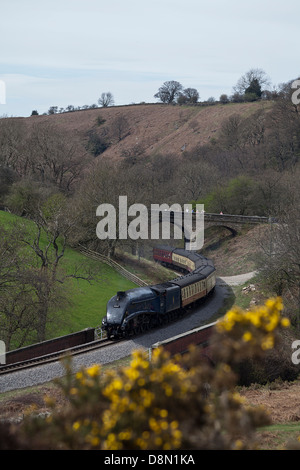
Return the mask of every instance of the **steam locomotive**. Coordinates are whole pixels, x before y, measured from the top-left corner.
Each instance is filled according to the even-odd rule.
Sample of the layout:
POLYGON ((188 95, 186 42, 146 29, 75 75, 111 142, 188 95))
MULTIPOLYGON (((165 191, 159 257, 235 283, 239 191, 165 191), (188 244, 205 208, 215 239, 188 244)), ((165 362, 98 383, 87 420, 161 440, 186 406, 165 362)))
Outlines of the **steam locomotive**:
POLYGON ((124 292, 120 291, 108 301, 106 315, 102 321, 102 330, 106 331, 108 337, 120 338, 138 334, 158 325, 162 325, 183 315, 189 307, 210 294, 214 289, 216 282, 215 268, 212 261, 197 253, 167 246, 159 246, 153 249, 153 256, 154 260, 173 270, 185 273, 173 280, 150 286, 134 288, 124 292))

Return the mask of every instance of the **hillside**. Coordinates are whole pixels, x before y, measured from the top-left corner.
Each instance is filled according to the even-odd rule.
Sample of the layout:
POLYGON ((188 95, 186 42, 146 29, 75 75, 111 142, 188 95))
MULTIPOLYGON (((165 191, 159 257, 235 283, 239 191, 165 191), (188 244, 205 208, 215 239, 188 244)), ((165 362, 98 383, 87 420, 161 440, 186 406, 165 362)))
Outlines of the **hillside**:
MULTIPOLYGON (((65 254, 61 261, 61 265, 65 272, 71 274, 76 272, 76 270, 81 270, 82 275, 89 270, 93 273, 93 279, 89 282, 83 279, 71 279, 64 284, 64 289, 68 294, 68 302, 56 319, 54 324, 50 327, 48 334, 49 338, 67 334, 90 327, 96 327, 100 325, 103 317, 105 314, 107 301, 119 290, 124 290, 136 287, 135 284, 128 280, 111 267, 103 263, 87 258, 77 250, 67 247, 65 254)), ((11 230, 12 225, 25 224, 20 227, 30 227, 34 232, 35 228, 29 219, 23 219, 6 212, 0 211, 0 225, 4 226, 11 230)), ((40 246, 43 248, 46 244, 46 235, 42 233, 40 246)))
POLYGON ((238 114, 244 118, 259 110, 269 110, 272 105, 269 101, 246 103, 217 104, 209 106, 178 106, 159 104, 144 104, 91 109, 51 115, 32 116, 28 118, 21 118, 29 127, 42 123, 55 124, 79 143, 85 143, 88 131, 96 131, 99 136, 105 127, 110 130, 114 121, 121 116, 126 119, 126 128, 121 140, 112 139, 110 147, 100 156, 110 159, 118 159, 123 152, 131 152, 138 148, 138 153, 149 155, 159 153, 170 154, 174 157, 182 155, 183 150, 190 151, 197 145, 207 144, 213 137, 217 137, 223 121, 234 114, 238 114), (100 116, 103 122, 99 125, 98 120, 100 116))

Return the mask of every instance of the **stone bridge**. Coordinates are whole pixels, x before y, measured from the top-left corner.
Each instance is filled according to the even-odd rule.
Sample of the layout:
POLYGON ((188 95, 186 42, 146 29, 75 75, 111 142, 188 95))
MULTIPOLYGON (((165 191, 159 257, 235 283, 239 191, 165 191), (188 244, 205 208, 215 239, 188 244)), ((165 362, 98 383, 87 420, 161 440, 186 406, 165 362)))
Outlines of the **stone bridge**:
POLYGON ((206 229, 212 226, 219 226, 224 227, 230 231, 235 236, 239 231, 242 225, 246 225, 251 226, 255 225, 271 223, 275 221, 274 219, 269 217, 236 215, 230 214, 200 213, 193 212, 193 213, 166 211, 156 211, 160 213, 158 214, 159 222, 168 221, 175 226, 177 226, 183 232, 186 249, 199 249, 192 246, 191 233, 187 228, 187 224, 185 223, 188 217, 192 224, 192 231, 194 234, 194 241, 197 235, 195 237, 195 229, 200 228, 203 232, 203 240, 205 229, 206 229))
POLYGON ((204 229, 208 228, 212 226, 221 226, 227 228, 233 235, 237 234, 242 225, 246 225, 250 226, 253 225, 264 224, 272 222, 272 219, 268 217, 254 216, 234 215, 228 214, 224 214, 204 213, 204 229))

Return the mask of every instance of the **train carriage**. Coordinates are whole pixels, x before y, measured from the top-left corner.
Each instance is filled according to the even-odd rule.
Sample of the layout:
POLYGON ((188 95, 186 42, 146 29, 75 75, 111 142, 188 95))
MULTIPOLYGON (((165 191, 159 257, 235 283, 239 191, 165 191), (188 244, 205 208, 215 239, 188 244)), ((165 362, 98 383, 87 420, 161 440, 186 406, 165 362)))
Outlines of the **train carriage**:
POLYGON ((108 336, 119 337, 137 333, 180 316, 186 309, 190 305, 205 297, 214 289, 216 281, 215 268, 211 260, 199 254, 182 249, 165 246, 159 246, 153 250, 153 258, 166 266, 176 270, 180 269, 189 273, 176 279, 160 284, 132 289, 125 292, 120 292, 107 303, 107 313, 102 322, 102 329, 107 331, 108 336))
POLYGON ((212 291, 215 285, 215 268, 209 265, 197 273, 191 273, 191 274, 178 279, 172 280, 172 282, 180 287, 181 291, 182 307, 185 307, 207 296, 210 291, 212 291))
POLYGON ((196 266, 196 265, 202 257, 198 253, 188 252, 186 250, 177 248, 172 252, 172 260, 174 265, 184 269, 185 270, 189 272, 193 272, 195 270, 196 266))
POLYGON ((174 248, 167 246, 162 245, 157 247, 153 248, 153 257, 155 261, 159 262, 163 265, 167 267, 171 267, 172 265, 172 253, 174 250, 174 248))

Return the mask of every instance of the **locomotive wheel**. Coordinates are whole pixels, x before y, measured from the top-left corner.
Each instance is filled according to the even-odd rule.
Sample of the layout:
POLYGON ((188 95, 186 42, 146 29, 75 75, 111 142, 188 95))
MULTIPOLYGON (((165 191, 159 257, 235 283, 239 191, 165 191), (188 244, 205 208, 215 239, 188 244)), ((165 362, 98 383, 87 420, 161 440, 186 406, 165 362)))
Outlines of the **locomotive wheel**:
POLYGON ((110 339, 111 337, 111 333, 112 335, 111 330, 109 327, 107 330, 107 338, 110 339))
POLYGON ((123 336, 124 338, 128 338, 129 334, 129 332, 127 328, 123 331, 123 336))

